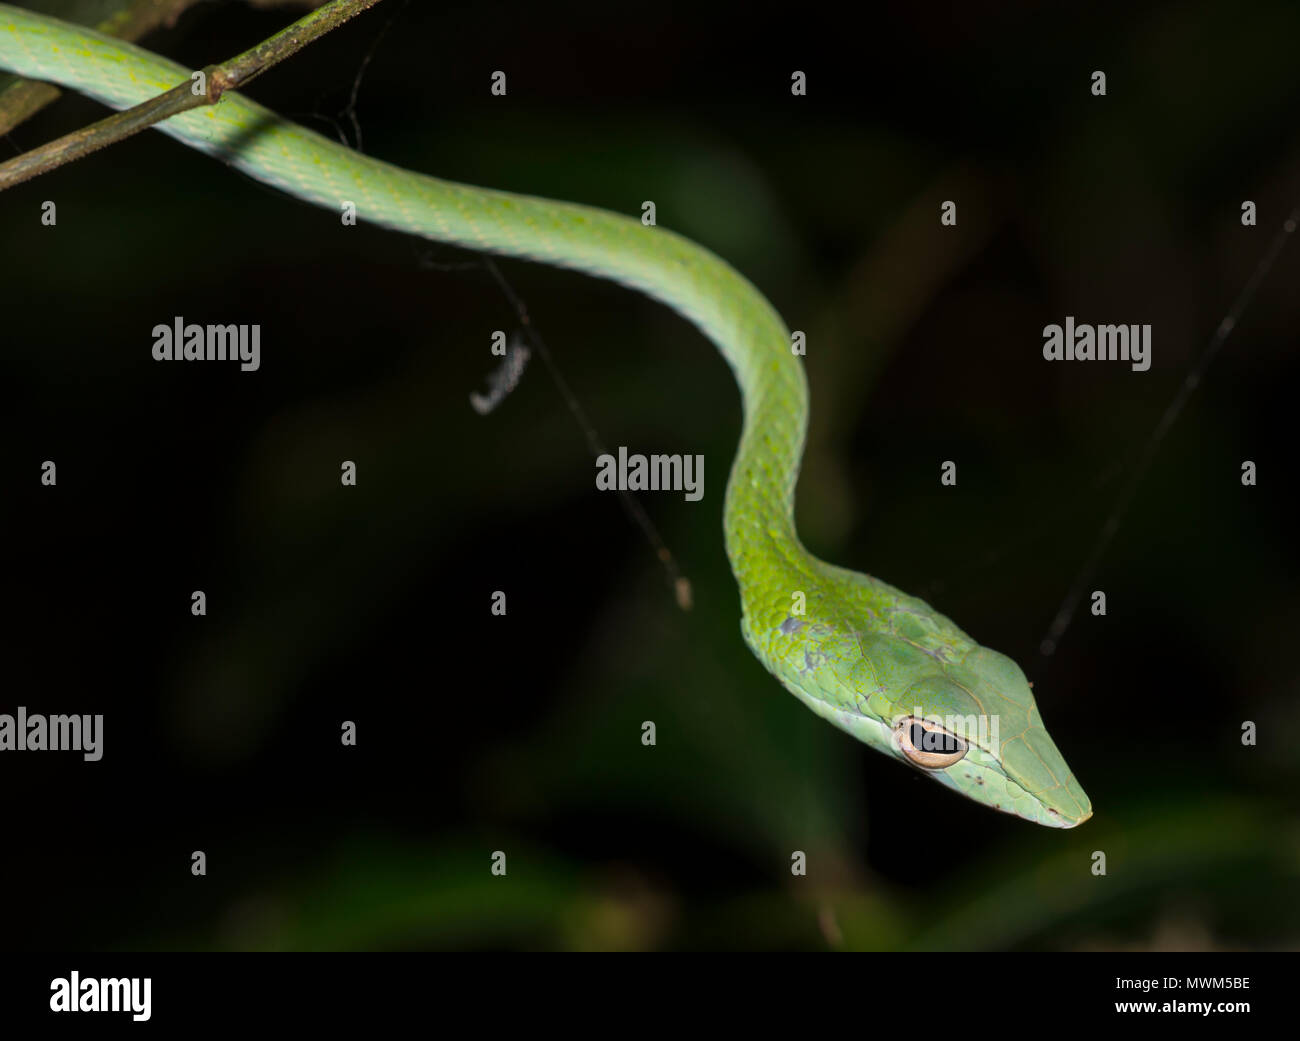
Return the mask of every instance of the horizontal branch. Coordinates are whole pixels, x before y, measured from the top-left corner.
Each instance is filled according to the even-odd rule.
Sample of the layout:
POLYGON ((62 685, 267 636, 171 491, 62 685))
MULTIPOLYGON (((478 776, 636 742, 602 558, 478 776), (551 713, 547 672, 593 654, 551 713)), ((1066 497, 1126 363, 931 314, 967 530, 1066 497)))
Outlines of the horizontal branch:
POLYGON ((261 43, 224 63, 204 68, 201 81, 192 79, 140 104, 0 164, 0 192, 122 140, 180 113, 218 102, 225 91, 240 87, 355 15, 375 5, 380 0, 332 0, 261 43))

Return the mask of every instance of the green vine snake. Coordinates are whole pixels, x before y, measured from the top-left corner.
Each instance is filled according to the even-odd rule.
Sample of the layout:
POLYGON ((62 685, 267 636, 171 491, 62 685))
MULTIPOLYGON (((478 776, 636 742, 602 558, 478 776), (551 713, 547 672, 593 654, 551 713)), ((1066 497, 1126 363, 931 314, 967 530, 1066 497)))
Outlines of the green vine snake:
MULTIPOLYGON (((875 578, 821 562, 804 549, 796 533, 792 505, 810 411, 805 375, 781 317, 753 285, 719 257, 674 232, 599 209, 442 181, 370 158, 287 121, 235 92, 226 92, 217 104, 173 116, 159 130, 284 192, 339 213, 346 201, 355 204, 358 219, 433 241, 573 269, 641 291, 685 316, 719 349, 733 371, 743 399, 743 428, 724 498, 725 547, 741 594, 743 638, 765 667, 811 710, 854 737, 984 805, 1048 826, 1070 828, 1091 817, 1091 805, 1042 723, 1027 677, 1011 659, 978 644, 940 612, 875 578)), ((77 91, 117 109, 137 104, 190 79, 191 71, 130 44, 0 3, 0 69, 77 91)))

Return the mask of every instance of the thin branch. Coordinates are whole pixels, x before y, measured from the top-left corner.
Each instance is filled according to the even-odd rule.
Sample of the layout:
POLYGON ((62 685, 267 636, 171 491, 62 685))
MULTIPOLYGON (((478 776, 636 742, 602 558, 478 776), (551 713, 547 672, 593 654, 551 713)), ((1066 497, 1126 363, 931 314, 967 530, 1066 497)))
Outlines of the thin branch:
MULTIPOLYGON (((183 9, 197 0, 119 0, 120 6, 92 25, 99 32, 132 42, 161 24, 171 24, 183 9)), ((60 90, 53 85, 36 80, 5 76, 0 78, 0 134, 6 134, 60 96, 60 90)), ((62 15, 68 22, 89 25, 104 7, 83 2, 62 15)))
MULTIPOLYGON (((202 0, 115 0, 117 7, 104 14, 102 0, 82 0, 60 15, 70 23, 89 25, 102 34, 133 43, 161 26, 174 27, 182 12, 202 0)), ((41 81, 0 75, 0 135, 7 134, 61 95, 61 91, 52 85, 41 81)), ((301 7, 318 7, 326 0, 246 0, 254 7, 289 5, 301 7)))
POLYGON ((332 0, 251 49, 219 65, 202 69, 205 91, 195 94, 193 81, 188 80, 160 95, 8 161, 0 164, 0 191, 28 180, 122 140, 180 113, 218 102, 225 91, 240 87, 355 15, 375 5, 380 0, 332 0))
POLYGON ((1163 441, 1229 336, 1238 324, 1244 312, 1290 239, 1300 225, 1300 205, 1291 211, 1260 261, 1211 337, 1208 345, 1190 369, 1138 456, 1136 464, 1115 502, 1099 536, 1040 644, 1040 653, 1045 657, 1054 654, 1088 588, 1106 550, 1113 539, 1144 478, 1149 471, 1163 441))

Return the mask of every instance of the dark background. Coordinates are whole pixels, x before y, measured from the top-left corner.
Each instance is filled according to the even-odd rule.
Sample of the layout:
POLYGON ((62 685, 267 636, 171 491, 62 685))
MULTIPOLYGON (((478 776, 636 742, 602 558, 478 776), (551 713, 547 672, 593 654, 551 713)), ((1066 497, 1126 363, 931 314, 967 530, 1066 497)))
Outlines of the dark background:
MULTIPOLYGON (((355 133, 345 111, 365 58, 355 108, 366 153, 453 180, 590 203, 635 215, 652 198, 661 223, 708 245, 750 276, 808 341, 813 420, 797 518, 810 550, 914 592, 1026 668, 1045 720, 1097 810, 1083 828, 1055 833, 960 799, 819 721, 767 675, 740 640, 738 596, 722 550, 721 497, 741 414, 729 371, 706 341, 674 313, 615 286, 521 262, 501 262, 602 439, 637 451, 705 454, 705 500, 650 493, 641 500, 694 586, 695 610, 678 611, 654 553, 611 495, 599 493, 581 430, 536 359, 516 393, 487 418, 467 405, 491 368, 490 331, 517 325, 504 296, 472 255, 365 227, 292 201, 152 132, 0 196, 0 448, 3 452, 2 711, 105 713, 105 757, 0 755, 6 948, 1295 948, 1300 937, 1296 631, 1300 624, 1293 497, 1300 245, 1290 244, 1167 438, 1090 585, 1109 595, 1105 619, 1082 612, 1051 659, 1038 646, 1159 417, 1297 201, 1300 7, 1285 3, 887 5, 823 12, 806 5, 384 3, 254 83, 250 95, 327 135, 355 133), (151 327, 173 318, 262 324, 262 369, 153 363, 151 327), (1153 368, 1043 362, 1041 327, 1070 313, 1081 321, 1153 324, 1153 368), (358 462, 359 486, 339 487, 340 460, 358 462), (339 747, 343 719, 359 723, 359 747, 339 747), (791 70, 808 72, 809 96, 789 96, 791 70), (58 462, 58 488, 38 484, 43 459, 58 462), (959 226, 940 228, 939 205, 956 200, 959 226), (809 877, 790 877, 794 849, 809 853, 809 877), (958 487, 938 485, 944 459, 958 462, 958 487), (1242 460, 1259 465, 1259 487, 1240 486, 1242 460), (508 72, 508 97, 488 95, 495 69, 508 72), (208 617, 190 616, 192 590, 208 593, 208 617), (509 875, 489 875, 491 851, 508 853, 509 875), (189 855, 206 850, 209 875, 191 877, 189 855), (1258 203, 1259 227, 1239 223, 1244 199, 1258 203), (1108 96, 1089 94, 1092 70, 1107 72, 1108 96), (1258 747, 1240 745, 1242 721, 1259 725, 1258 747), (44 199, 58 204, 57 228, 39 224, 44 199), (645 719, 657 721, 658 747, 639 744, 645 719), (488 613, 496 589, 508 592, 508 616, 488 613)), ((285 25, 292 12, 207 2, 145 43, 193 68, 232 56, 285 25)), ((98 118, 98 105, 67 97, 0 141, 6 157, 98 118)))

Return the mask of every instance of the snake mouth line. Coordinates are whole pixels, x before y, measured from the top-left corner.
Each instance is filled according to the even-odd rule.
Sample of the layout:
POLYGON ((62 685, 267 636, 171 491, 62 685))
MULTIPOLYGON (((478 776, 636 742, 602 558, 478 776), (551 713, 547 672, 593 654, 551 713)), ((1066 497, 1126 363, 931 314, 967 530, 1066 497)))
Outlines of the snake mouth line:
POLYGON ((1074 828, 1090 819, 1094 811, 1084 795, 1088 810, 1081 814, 1072 814, 1067 811, 1046 803, 1042 795, 1033 792, 1015 778, 1002 771, 997 771, 1007 787, 1007 794, 1015 797, 1006 804, 999 802, 985 802, 988 807, 999 812, 1011 814, 1050 827, 1066 830, 1074 828), (1039 809, 1038 815, 1019 811, 1016 804, 1021 799, 1028 799, 1030 805, 1039 809))
POLYGON ((1074 828, 1089 820, 1093 816, 1093 812, 1090 808, 1085 815, 1075 818, 1067 817, 1054 808, 1049 807, 1047 811, 1048 815, 1061 821, 1056 826, 1066 830, 1074 828))

